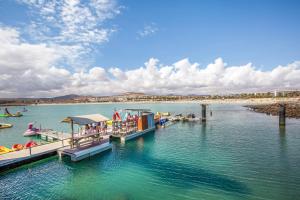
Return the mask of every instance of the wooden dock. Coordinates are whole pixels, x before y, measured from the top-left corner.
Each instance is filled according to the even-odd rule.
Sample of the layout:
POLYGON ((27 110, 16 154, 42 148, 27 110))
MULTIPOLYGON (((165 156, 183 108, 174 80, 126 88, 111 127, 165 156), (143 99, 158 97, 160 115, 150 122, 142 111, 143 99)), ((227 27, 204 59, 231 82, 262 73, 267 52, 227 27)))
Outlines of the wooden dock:
POLYGON ((69 145, 67 140, 63 141, 59 141, 42 145, 34 147, 29 149, 25 149, 18 151, 11 152, 4 154, 0 155, 0 172, 6 170, 14 168, 19 166, 25 164, 39 160, 56 154, 58 149, 65 147, 69 145))
POLYGON ((52 140, 64 140, 69 139, 71 138, 71 134, 69 133, 59 132, 51 130, 47 130, 49 131, 43 131, 38 133, 38 135, 40 135, 42 139, 44 139, 48 141, 50 140, 54 141, 52 140))
MULTIPOLYGON (((130 134, 120 135, 113 135, 109 134, 102 136, 100 141, 96 140, 91 143, 86 144, 77 148, 71 148, 70 143, 70 139, 71 135, 65 133, 49 132, 40 133, 40 136, 55 139, 53 142, 46 144, 27 149, 23 149, 19 151, 10 152, 5 154, 0 155, 0 172, 18 167, 19 166, 26 164, 46 158, 57 154, 62 155, 66 155, 70 156, 72 161, 78 161, 110 149, 113 147, 110 142, 110 138, 112 137, 120 139, 122 143, 123 142, 133 139, 155 130, 155 127, 140 131, 135 131, 130 134)), ((75 140, 78 136, 75 136, 75 140)))

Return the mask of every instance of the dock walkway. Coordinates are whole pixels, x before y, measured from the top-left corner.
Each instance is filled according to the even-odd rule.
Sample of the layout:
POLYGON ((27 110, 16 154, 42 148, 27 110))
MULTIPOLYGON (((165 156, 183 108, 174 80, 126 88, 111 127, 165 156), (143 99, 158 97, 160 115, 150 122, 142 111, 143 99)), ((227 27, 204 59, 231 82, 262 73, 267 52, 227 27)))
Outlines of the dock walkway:
POLYGON ((51 155, 55 155, 56 154, 58 149, 65 147, 69 145, 68 141, 64 140, 66 141, 59 141, 42 145, 34 147, 30 149, 25 149, 18 151, 11 152, 4 154, 0 155, 0 172, 5 170, 8 169, 12 168, 41 159, 47 157, 51 155))
POLYGON ((51 130, 46 131, 40 132, 37 134, 40 135, 43 139, 43 137, 47 138, 47 141, 49 137, 50 138, 58 140, 64 140, 69 139, 71 138, 71 134, 69 133, 59 132, 51 130))

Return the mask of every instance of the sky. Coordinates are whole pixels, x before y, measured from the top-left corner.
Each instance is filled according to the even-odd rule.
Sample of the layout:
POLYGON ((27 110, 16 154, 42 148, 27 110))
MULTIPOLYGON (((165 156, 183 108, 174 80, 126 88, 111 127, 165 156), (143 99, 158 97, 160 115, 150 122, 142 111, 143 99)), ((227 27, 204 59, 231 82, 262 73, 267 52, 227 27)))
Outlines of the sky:
POLYGON ((222 94, 248 92, 262 92, 278 90, 300 90, 300 0, 195 0, 154 1, 112 0, 63 0, 59 1, 49 0, 0 0, 0 98, 17 97, 50 97, 68 94, 93 95, 100 96, 121 94, 125 92, 141 92, 149 94, 222 94))

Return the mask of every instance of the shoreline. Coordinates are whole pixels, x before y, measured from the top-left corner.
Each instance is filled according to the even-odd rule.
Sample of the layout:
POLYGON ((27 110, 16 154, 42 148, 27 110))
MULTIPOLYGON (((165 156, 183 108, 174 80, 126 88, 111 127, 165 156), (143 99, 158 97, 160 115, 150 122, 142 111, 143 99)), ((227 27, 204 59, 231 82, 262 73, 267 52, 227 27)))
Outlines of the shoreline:
POLYGON ((250 105, 257 105, 280 103, 300 103, 300 97, 294 98, 264 98, 256 99, 258 98, 246 99, 222 99, 194 100, 172 101, 142 101, 112 102, 96 102, 68 103, 45 103, 33 104, 29 104, 27 105, 34 106, 39 106, 60 105, 83 105, 112 104, 191 104, 189 103, 196 104, 229 104, 250 105))

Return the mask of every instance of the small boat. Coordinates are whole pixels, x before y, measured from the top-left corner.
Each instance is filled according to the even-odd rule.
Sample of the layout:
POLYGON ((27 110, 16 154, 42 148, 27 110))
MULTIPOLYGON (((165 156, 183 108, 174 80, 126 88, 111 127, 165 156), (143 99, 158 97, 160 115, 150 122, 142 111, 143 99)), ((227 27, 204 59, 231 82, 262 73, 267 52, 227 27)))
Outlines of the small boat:
POLYGON ((20 117, 24 115, 19 112, 15 113, 17 114, 0 114, 0 117, 20 117))
POLYGON ((24 106, 22 112, 27 112, 28 111, 24 106))
POLYGON ((3 154, 8 153, 13 151, 13 150, 8 148, 4 146, 0 146, 0 155, 3 154))
POLYGON ((34 127, 33 123, 29 123, 28 125, 28 129, 23 133, 23 136, 32 136, 37 135, 40 131, 40 129, 34 127))
POLYGON ((172 116, 170 117, 170 121, 175 122, 177 122, 183 120, 184 116, 183 118, 182 114, 177 114, 179 115, 172 116))
POLYGON ((25 147, 21 144, 16 144, 12 145, 12 150, 14 151, 18 151, 23 149, 25 147))
POLYGON ((196 117, 195 114, 191 113, 192 114, 189 114, 185 117, 182 118, 182 121, 185 122, 196 122, 200 121, 200 118, 196 117))
POLYGON ((9 128, 11 128, 13 125, 12 124, 8 124, 0 123, 0 129, 9 128))
POLYGON ((30 141, 25 144, 25 148, 31 148, 37 146, 37 143, 33 141, 30 141))
POLYGON ((17 112, 16 114, 12 114, 7 110, 9 109, 5 108, 4 113, 5 114, 0 114, 0 117, 20 117, 24 115, 20 113, 22 112, 17 112))
POLYGON ((10 117, 20 117, 24 115, 20 112, 15 113, 17 114, 10 114, 9 118, 10 117))
POLYGON ((157 112, 156 115, 162 116, 166 117, 171 115, 170 112, 157 112))

